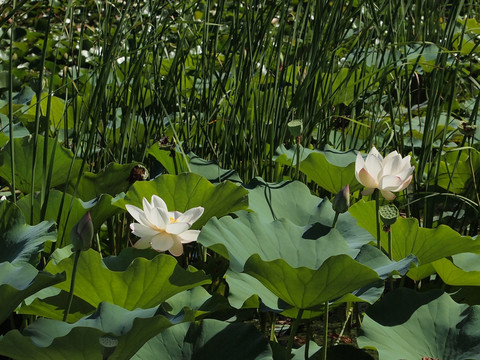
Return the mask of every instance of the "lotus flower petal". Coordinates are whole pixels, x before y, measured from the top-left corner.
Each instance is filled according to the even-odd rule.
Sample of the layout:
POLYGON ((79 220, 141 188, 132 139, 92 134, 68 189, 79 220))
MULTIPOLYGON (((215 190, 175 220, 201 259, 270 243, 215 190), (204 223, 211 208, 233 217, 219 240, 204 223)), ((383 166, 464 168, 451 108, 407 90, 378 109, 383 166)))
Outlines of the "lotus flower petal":
POLYGON ((173 235, 169 234, 165 232, 160 232, 151 239, 151 246, 154 250, 163 252, 169 250, 174 244, 174 240, 173 235))
POLYGON ((364 160, 360 153, 358 153, 355 165, 355 175, 357 179, 365 188, 362 192, 363 195, 371 195, 376 188, 380 190, 385 199, 390 200, 395 198, 394 192, 398 192, 404 190, 410 183, 413 177, 414 168, 410 162, 411 158, 409 155, 404 158, 395 150, 383 158, 374 146, 364 160))
POLYGON ((190 209, 183 213, 176 211, 169 212, 164 200, 157 196, 153 195, 150 203, 145 197, 143 200, 143 210, 135 206, 130 205, 126 205, 127 210, 137 222, 129 225, 133 234, 140 238, 133 246, 142 249, 150 247, 157 251, 168 251, 175 256, 180 256, 183 252, 183 244, 197 240, 199 232, 198 230, 189 230, 193 223, 201 217, 204 211, 203 207, 198 207, 190 209))

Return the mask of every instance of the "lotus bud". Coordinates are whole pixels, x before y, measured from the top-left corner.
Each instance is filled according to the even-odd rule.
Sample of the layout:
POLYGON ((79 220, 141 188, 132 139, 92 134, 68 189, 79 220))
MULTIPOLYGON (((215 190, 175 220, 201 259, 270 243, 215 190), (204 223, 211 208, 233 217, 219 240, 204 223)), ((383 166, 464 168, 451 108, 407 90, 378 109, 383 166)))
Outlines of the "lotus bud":
POLYGON ((292 136, 297 137, 302 135, 303 129, 303 124, 301 120, 293 120, 289 122, 288 122, 287 126, 292 136))
POLYGON ((347 184, 341 191, 336 194, 333 200, 332 205, 333 210, 337 213, 344 213, 349 210, 348 209, 350 205, 350 194, 349 185, 347 184))
POLYGON ((399 211, 397 207, 395 205, 391 204, 386 204, 388 205, 381 206, 379 209, 379 214, 380 218, 384 224, 385 226, 389 227, 395 223, 399 215, 399 211))
POLYGON ((88 211, 73 228, 70 234, 71 240, 73 246, 72 251, 87 251, 91 246, 92 241, 94 233, 94 229, 92 220, 91 216, 88 211))

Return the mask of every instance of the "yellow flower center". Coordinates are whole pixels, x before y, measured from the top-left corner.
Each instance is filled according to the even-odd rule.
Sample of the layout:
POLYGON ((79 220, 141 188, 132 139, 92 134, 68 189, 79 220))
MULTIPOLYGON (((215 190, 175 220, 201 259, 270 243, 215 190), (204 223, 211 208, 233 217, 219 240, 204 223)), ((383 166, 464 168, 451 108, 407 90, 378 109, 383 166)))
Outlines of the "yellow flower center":
POLYGON ((172 217, 170 217, 170 223, 176 223, 177 221, 177 219, 175 219, 172 217))

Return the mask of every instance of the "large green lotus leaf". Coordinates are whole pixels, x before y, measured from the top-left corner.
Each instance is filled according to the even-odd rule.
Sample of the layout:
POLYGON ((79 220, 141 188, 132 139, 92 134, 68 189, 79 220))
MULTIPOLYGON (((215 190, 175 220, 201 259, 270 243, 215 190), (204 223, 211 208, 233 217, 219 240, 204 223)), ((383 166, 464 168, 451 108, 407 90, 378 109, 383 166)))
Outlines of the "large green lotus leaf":
POLYGON ((193 173, 185 173, 178 175, 165 175, 159 176, 153 180, 137 182, 131 186, 125 197, 124 202, 118 202, 119 205, 130 204, 143 208, 142 202, 143 198, 151 199, 152 195, 160 196, 166 203, 169 210, 174 210, 184 212, 189 209, 198 206, 204 207, 204 212, 201 218, 193 225, 192 229, 198 229, 203 225, 212 217, 220 217, 233 212, 247 208, 248 204, 248 191, 242 187, 228 181, 223 182, 217 185, 213 185, 205 178, 193 173))
POLYGON ((41 271, 40 272, 31 265, 27 263, 20 267, 15 266, 8 262, 0 262, 0 296, 2 303, 0 310, 0 323, 2 323, 21 302, 26 298, 40 290, 65 280, 65 274, 58 274, 54 275, 41 271))
MULTIPOLYGON (((54 287, 49 287, 39 291, 25 299, 17 310, 17 314, 26 314, 48 318, 63 321, 65 303, 66 305, 69 300, 70 293, 54 287)), ((87 315, 92 313, 95 311, 95 307, 83 300, 75 296, 72 299, 71 307, 68 315, 67 320, 70 323, 76 322, 87 315)))
POLYGON ((211 248, 226 258, 230 260, 230 268, 235 271, 242 272, 244 264, 252 254, 259 254, 263 260, 285 259, 293 268, 303 266, 312 269, 316 269, 330 256, 341 254, 349 254, 351 258, 356 256, 360 250, 350 248, 337 229, 329 229, 328 233, 314 240, 303 238, 306 228, 294 224, 287 219, 281 219, 273 221, 265 221, 262 216, 255 213, 242 212, 237 214, 238 218, 225 217, 221 219, 212 218, 203 228, 197 241, 207 247, 211 248))
MULTIPOLYGON (((79 198, 74 198, 69 194, 53 189, 49 193, 45 214, 45 218, 50 219, 56 219, 58 226, 58 243, 64 245, 70 243, 70 233, 72 229, 85 214, 89 210, 94 225, 96 229, 108 218, 122 211, 113 204, 120 199, 115 199, 105 193, 98 198, 87 202, 82 202, 79 198)), ((41 208, 41 197, 40 193, 34 194, 33 209, 33 219, 30 218, 31 214, 31 193, 23 197, 17 203, 29 223, 37 224, 40 220, 41 208)))
MULTIPOLYGON (((292 166, 296 166, 297 162, 297 147, 295 144, 292 148, 288 149, 282 144, 276 150, 276 154, 278 154, 274 156, 274 161, 279 164, 284 165, 292 166)), ((299 157, 301 162, 306 159, 309 155, 315 151, 308 148, 303 148, 305 147, 300 146, 299 151, 300 155, 299 157)))
POLYGON ((251 308, 255 309, 259 308, 261 304, 265 305, 268 309, 279 312, 290 306, 287 303, 281 302, 279 298, 269 290, 258 280, 248 274, 227 270, 225 279, 229 286, 228 299, 231 306, 237 309, 246 308, 251 308))
MULTIPOLYGON (((406 219, 399 217, 396 222, 391 228, 393 237, 392 254, 394 260, 402 259, 410 254, 414 254, 417 257, 419 265, 425 265, 442 258, 465 252, 480 252, 480 241, 467 236, 462 236, 449 227, 441 225, 434 229, 420 228, 416 219, 406 219)), ((358 220, 358 225, 369 231, 372 235, 376 236, 375 205, 374 201, 365 202, 362 199, 350 208, 350 212, 354 218, 358 220)), ((382 231, 381 237, 382 241, 382 245, 385 250, 388 246, 388 241, 386 233, 382 231)), ((415 280, 421 280, 409 272, 408 275, 415 280)))
MULTIPOLYGON (((46 168, 48 172, 51 167, 52 171, 50 187, 58 187, 66 184, 68 180, 69 171, 70 173, 70 179, 78 178, 80 172, 81 160, 75 159, 71 151, 63 147, 53 139, 49 139, 46 168), (70 172, 70 168, 73 162, 73 166, 70 172)), ((14 139, 15 173, 15 186, 24 193, 30 193, 31 189, 31 185, 33 164, 34 144, 32 136, 18 139, 14 139)), ((35 181, 34 191, 37 191, 41 189, 42 184, 44 144, 44 140, 43 136, 38 136, 38 141, 36 154, 35 181)), ((10 146, 5 146, 0 152, 0 176, 5 179, 8 183, 12 183, 11 158, 10 146)))
MULTIPOLYGON (((231 306, 238 309, 243 308, 251 308, 255 309, 259 308, 263 311, 272 311, 279 312, 286 317, 296 318, 298 314, 298 310, 280 299, 268 289, 257 279, 247 274, 227 270, 225 279, 229 286, 228 300, 231 306)), ((346 302, 362 302, 373 303, 378 300, 383 293, 384 287, 384 281, 380 280, 372 284, 353 291, 330 303, 330 307, 335 307, 346 302)), ((315 318, 323 314, 323 309, 318 310, 305 310, 302 316, 303 319, 308 319, 315 318)))
POLYGON ((7 201, 0 201, 0 262, 9 262, 15 265, 21 265, 27 263, 31 263, 37 266, 39 259, 39 254, 43 249, 46 241, 56 242, 57 235, 53 221, 44 221, 35 226, 27 225, 21 210, 15 205, 7 201))
POLYGON ((214 161, 209 161, 201 158, 192 152, 189 152, 188 156, 190 160, 189 165, 192 172, 202 176, 214 183, 220 183, 226 180, 238 183, 242 183, 242 181, 238 174, 235 170, 229 170, 220 168, 214 161))
POLYGON ((207 290, 200 286, 181 292, 169 298, 163 305, 164 309, 166 309, 168 304, 168 312, 174 314, 178 313, 186 307, 195 312, 195 317, 196 319, 212 312, 230 309, 227 299, 223 296, 216 294, 210 295, 207 290))
POLYGON ((244 272, 254 277, 283 301, 299 309, 315 309, 321 307, 327 301, 333 300, 364 286, 379 280, 378 274, 372 269, 359 263, 347 255, 338 255, 327 258, 317 270, 305 267, 292 267, 283 259, 268 261, 262 260, 258 254, 254 254, 245 262, 244 272))
MULTIPOLYGON (((295 224, 301 226, 317 223, 312 232, 316 229, 320 232, 327 232, 329 227, 333 224, 335 213, 332 208, 331 202, 326 198, 322 199, 310 193, 310 189, 303 183, 296 181, 290 181, 275 183, 268 183, 260 178, 256 178, 247 185, 249 192, 249 208, 257 213, 265 219, 271 221, 282 218, 286 218, 295 224)), ((370 233, 357 225, 357 221, 348 212, 339 215, 336 226, 336 228, 343 236, 351 248, 358 248, 375 240, 370 233)))
POLYGON ((230 323, 212 319, 207 319, 197 323, 184 323, 173 326, 159 334, 150 340, 131 358, 132 360, 149 359, 175 360, 184 359, 206 360, 215 359, 243 360, 248 359, 272 359, 272 352, 270 346, 263 336, 252 324, 230 323))
MULTIPOLYGON (((75 195, 85 201, 91 200, 105 194, 115 196, 120 193, 126 192, 133 182, 140 179, 144 170, 136 163, 124 164, 110 163, 102 171, 97 174, 86 172, 81 176, 75 195)), ((68 190, 72 195, 77 185, 77 179, 73 178, 69 185, 68 190)))
POLYGON ((459 254, 453 255, 451 260, 445 258, 433 262, 433 266, 438 274, 446 284, 458 286, 480 286, 480 255, 471 253, 463 253, 459 254))
POLYGON ((377 348, 380 359, 387 360, 433 358, 454 360, 475 359, 480 359, 480 307, 460 304, 451 299, 449 295, 438 291, 419 293, 405 288, 401 288, 386 295, 384 299, 370 308, 364 318, 361 330, 363 334, 357 340, 360 347, 377 348))
MULTIPOLYGON (((76 282, 74 294, 94 306, 98 306, 100 302, 104 301, 121 306, 126 309, 131 310, 137 308, 148 308, 158 305, 170 297, 182 291, 211 282, 203 271, 197 271, 192 268, 184 269, 177 263, 176 259, 169 255, 161 254, 150 260, 140 257, 135 259, 125 271, 113 271, 105 267, 98 253, 91 249, 81 253, 77 268, 76 282)), ((69 291, 74 258, 74 253, 70 257, 57 262, 54 257, 47 265, 45 270, 53 273, 65 271, 67 275, 67 281, 56 286, 63 290, 69 291)))
POLYGON ((102 358, 101 349, 99 341, 102 336, 109 336, 119 341, 114 353, 108 359, 130 359, 146 341, 174 324, 185 320, 182 315, 175 318, 167 317, 160 313, 158 308, 140 309, 129 311, 115 305, 107 303, 101 303, 95 313, 72 324, 50 319, 38 319, 24 330, 23 335, 17 330, 9 331, 0 341, 0 354, 20 360, 25 359, 47 360, 56 359, 86 360, 102 358))
POLYGON ((164 167, 168 174, 172 174, 173 175, 188 171, 185 156, 183 155, 178 147, 172 150, 170 146, 165 147, 161 148, 157 142, 147 149, 146 155, 150 155, 153 157, 164 167))
MULTIPOLYGON (((355 169, 356 151, 350 151, 342 152, 328 146, 323 150, 312 150, 300 147, 300 170, 310 179, 326 190, 334 194, 340 191, 345 185, 349 184, 352 192, 358 190, 362 187, 355 178, 355 169)), ((296 166, 297 160, 297 147, 295 146, 288 150, 282 145, 277 150, 278 156, 274 159, 278 163, 291 166, 296 166)))
POLYGON ((307 175, 308 178, 312 180, 320 186, 330 192, 336 194, 348 184, 352 193, 362 188, 355 177, 355 158, 356 154, 352 151, 344 152, 340 152, 332 149, 319 152, 313 152, 301 163, 300 170, 307 175))

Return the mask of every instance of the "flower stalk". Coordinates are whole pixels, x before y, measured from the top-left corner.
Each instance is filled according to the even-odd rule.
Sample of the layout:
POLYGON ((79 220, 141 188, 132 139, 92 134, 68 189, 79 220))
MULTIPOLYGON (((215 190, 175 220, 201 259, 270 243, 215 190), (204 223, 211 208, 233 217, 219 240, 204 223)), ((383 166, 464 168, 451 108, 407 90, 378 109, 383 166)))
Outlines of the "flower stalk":
POLYGON ((297 317, 293 323, 291 329, 290 334, 287 345, 286 352, 286 359, 288 360, 291 358, 291 354, 293 345, 294 338, 296 334, 303 315, 304 310, 299 308, 298 312, 297 317))

